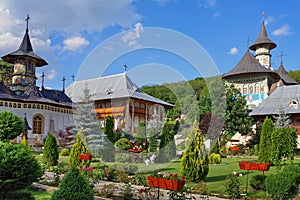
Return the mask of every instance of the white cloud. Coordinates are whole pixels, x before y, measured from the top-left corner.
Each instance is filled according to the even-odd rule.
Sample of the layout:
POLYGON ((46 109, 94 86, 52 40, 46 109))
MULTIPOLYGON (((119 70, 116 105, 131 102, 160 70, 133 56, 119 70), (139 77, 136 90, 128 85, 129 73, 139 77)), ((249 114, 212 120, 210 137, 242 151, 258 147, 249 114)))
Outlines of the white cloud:
POLYGON ((269 25, 268 24, 274 21, 274 17, 270 16, 269 16, 263 21, 265 21, 265 25, 269 25))
POLYGON ((73 52, 80 50, 85 47, 89 45, 89 41, 84 38, 80 36, 76 36, 76 37, 69 38, 63 41, 64 46, 63 46, 62 50, 65 51, 75 51, 73 52))
POLYGON ((143 25, 139 22, 135 24, 135 29, 127 32, 122 37, 122 39, 125 44, 126 42, 128 46, 138 46, 138 41, 141 36, 141 32, 142 34, 144 30, 143 27, 143 25))
POLYGON ((57 76, 57 72, 53 69, 51 69, 48 73, 47 75, 46 73, 46 80, 52 80, 57 76))
POLYGON ((198 4, 199 7, 210 8, 214 7, 216 4, 216 0, 198 0, 197 4, 198 4))
POLYGON ((289 35, 290 33, 290 26, 287 24, 284 25, 277 29, 272 32, 273 35, 276 36, 289 35))
POLYGON ((229 51, 228 53, 232 55, 234 55, 238 53, 239 51, 236 47, 232 47, 229 51))
POLYGON ((219 12, 215 12, 213 16, 214 17, 216 18, 220 16, 220 13, 219 12))

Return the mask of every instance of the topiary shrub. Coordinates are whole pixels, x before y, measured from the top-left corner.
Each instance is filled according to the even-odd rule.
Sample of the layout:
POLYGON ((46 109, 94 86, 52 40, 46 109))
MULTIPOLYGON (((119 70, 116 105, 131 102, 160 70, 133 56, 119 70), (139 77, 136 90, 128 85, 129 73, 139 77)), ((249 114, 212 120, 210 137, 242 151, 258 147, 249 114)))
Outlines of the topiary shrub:
POLYGON ((266 178, 267 177, 263 175, 259 175, 260 174, 256 175, 253 175, 255 176, 251 177, 250 181, 250 185, 253 189, 258 191, 261 190, 263 190, 261 191, 265 190, 265 185, 264 181, 266 178))
POLYGON ((82 130, 78 130, 80 131, 76 134, 76 141, 72 146, 69 158, 69 164, 76 166, 78 166, 83 162, 78 158, 78 154, 86 153, 87 152, 87 148, 85 143, 84 136, 82 132, 82 130))
POLYGON ((51 133, 49 133, 46 139, 46 140, 43 153, 43 161, 49 166, 56 166, 58 162, 59 155, 58 151, 58 147, 56 139, 51 133))
POLYGON ((64 148, 65 149, 62 149, 59 155, 60 156, 69 156, 70 155, 70 151, 68 149, 64 148))
POLYGON ((60 199, 69 200, 94 200, 94 193, 93 189, 86 179, 81 175, 77 168, 73 166, 70 170, 63 178, 60 184, 59 185, 59 189, 54 192, 51 199, 54 200, 62 200, 60 199))
POLYGON ((5 199, 10 194, 28 187, 35 181, 40 177, 41 177, 43 173, 38 163, 32 156, 29 149, 20 144, 12 143, 4 143, 0 142, 0 196, 5 199))
POLYGON ((130 149, 131 145, 129 140, 125 138, 123 138, 119 139, 117 142, 116 140, 115 146, 118 148, 126 151, 126 150, 130 149))
POLYGON ((13 139, 17 136, 21 134, 24 130, 24 123, 23 119, 17 116, 10 112, 5 111, 0 113, 0 141, 6 142, 13 139))
POLYGON ((210 163, 213 164, 217 164, 221 163, 221 155, 219 154, 214 153, 210 154, 210 163))

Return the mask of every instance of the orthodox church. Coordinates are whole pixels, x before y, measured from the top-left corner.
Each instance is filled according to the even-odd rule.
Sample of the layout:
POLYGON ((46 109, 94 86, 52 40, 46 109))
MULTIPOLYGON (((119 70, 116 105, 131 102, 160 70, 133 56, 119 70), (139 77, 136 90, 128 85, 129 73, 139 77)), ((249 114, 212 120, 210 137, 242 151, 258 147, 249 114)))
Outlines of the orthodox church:
MULTIPOLYGON (((280 108, 283 108, 286 114, 289 115, 291 122, 291 126, 296 128, 298 135, 298 148, 300 148, 300 109, 299 105, 300 93, 300 85, 289 76, 281 60, 280 66, 276 72, 271 65, 271 50, 278 46, 268 37, 264 22, 264 20, 262 20, 261 28, 257 39, 249 48, 236 66, 222 77, 227 84, 233 84, 241 93, 246 96, 247 104, 252 110, 250 115, 254 117, 255 121, 263 121, 266 116, 272 117, 278 114, 280 108), (249 50, 255 51, 254 56, 249 50)), ((237 137, 235 135, 235 139, 241 143, 241 141, 246 142, 247 139, 241 136, 237 137)))
POLYGON ((265 100, 278 87, 283 86, 298 85, 298 83, 290 77, 288 75, 284 67, 282 61, 277 71, 274 71, 271 65, 271 50, 278 46, 268 37, 264 21, 263 19, 260 32, 256 41, 251 45, 237 65, 231 70, 222 77, 226 82, 230 84, 234 84, 237 89, 244 95, 246 96, 248 106, 251 108, 255 108, 265 100), (251 50, 255 52, 254 55, 249 51, 251 50))
POLYGON ((48 133, 63 130, 72 123, 72 100, 65 94, 64 90, 45 89, 44 85, 40 89, 36 84, 37 77, 36 76, 36 67, 42 67, 48 64, 47 62, 33 51, 29 35, 28 24, 29 17, 26 18, 27 24, 25 34, 18 50, 3 56, 2 60, 13 65, 12 73, 6 75, 6 79, 10 79, 10 81, 6 81, 2 78, 0 85, 0 112, 5 111, 9 111, 24 119, 24 125, 27 130, 26 135, 29 143, 34 144, 42 143, 42 140, 48 133))

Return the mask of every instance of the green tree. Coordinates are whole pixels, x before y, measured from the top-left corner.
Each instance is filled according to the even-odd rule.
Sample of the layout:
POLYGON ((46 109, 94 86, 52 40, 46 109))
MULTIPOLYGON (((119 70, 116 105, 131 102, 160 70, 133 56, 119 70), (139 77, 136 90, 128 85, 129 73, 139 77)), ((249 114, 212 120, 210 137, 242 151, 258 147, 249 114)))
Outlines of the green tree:
POLYGON ((200 104, 199 112, 200 110, 200 115, 201 119, 205 114, 211 113, 211 106, 212 106, 209 89, 208 90, 208 86, 206 86, 202 89, 204 90, 201 90, 200 95, 199 106, 200 104))
POLYGON ((83 98, 82 102, 76 104, 75 109, 73 116, 74 120, 74 127, 72 130, 73 133, 78 133, 80 129, 81 130, 84 136, 84 138, 86 142, 88 150, 95 157, 100 157, 101 155, 101 151, 105 149, 105 144, 106 144, 103 132, 102 131, 99 123, 96 119, 96 116, 94 106, 94 102, 90 101, 90 98, 89 91, 86 87, 83 91, 83 98))
POLYGON ((59 155, 57 142, 55 137, 50 133, 49 133, 46 139, 46 140, 43 153, 43 159, 45 163, 49 166, 56 166, 58 162, 59 155))
POLYGON ((277 111, 277 116, 273 116, 275 119, 275 127, 278 128, 282 128, 287 126, 291 123, 291 119, 290 121, 288 114, 287 116, 286 113, 283 107, 281 106, 283 105, 280 105, 277 111))
POLYGON ((280 128, 272 132, 272 137, 271 135, 272 141, 272 146, 271 144, 272 152, 272 163, 279 168, 283 165, 294 160, 296 146, 297 144, 297 135, 295 129, 291 127, 283 127, 285 128, 280 128))
POLYGON ((5 62, 2 60, 0 60, 0 80, 6 85, 8 85, 11 81, 12 80, 11 76, 13 73, 14 68, 14 64, 9 63, 5 62))
POLYGON ((151 152, 156 152, 157 150, 158 145, 157 136, 156 129, 155 127, 151 127, 149 131, 148 144, 148 151, 151 152))
POLYGON ((174 137, 177 133, 178 129, 178 121, 168 121, 170 122, 165 122, 163 128, 162 127, 162 132, 161 139, 159 147, 159 153, 158 158, 157 158, 159 162, 167 162, 174 158, 176 155, 176 147, 174 139, 174 137))
POLYGON ((204 179, 207 175, 209 171, 209 161, 208 154, 205 147, 204 143, 204 139, 198 127, 196 127, 196 130, 192 130, 190 131, 195 133, 194 138, 192 142, 187 148, 184 153, 181 160, 180 167, 180 173, 185 176, 187 180, 195 182, 200 182, 204 180, 204 179))
POLYGON ((37 181, 37 178, 41 177, 43 173, 37 161, 32 156, 28 148, 20 144, 14 143, 4 143, 0 141, 0 195, 1 199, 6 199, 6 196, 17 191, 24 189, 28 187, 35 181, 37 181))
POLYGON ((76 166, 77 167, 78 165, 79 167, 82 162, 78 157, 78 154, 82 154, 87 152, 88 151, 86 143, 84 139, 84 134, 83 136, 82 130, 78 130, 80 131, 76 134, 76 141, 72 146, 70 153, 69 160, 69 164, 76 166))
POLYGON ((245 96, 242 96, 240 92, 232 85, 231 85, 226 88, 226 104, 227 106, 225 120, 226 125, 225 129, 225 133, 223 136, 223 144, 227 142, 230 139, 237 133, 244 135, 248 134, 251 130, 253 124, 253 120, 251 116, 249 114, 251 111, 246 104, 245 96))
POLYGON ((272 138, 272 133, 275 129, 274 123, 273 122, 270 118, 266 117, 262 126, 262 131, 261 129, 259 148, 258 157, 258 161, 261 163, 271 163, 272 159, 272 141, 271 136, 272 138))
POLYGON ((0 141, 7 142, 10 140, 11 140, 20 135, 24 130, 24 123, 23 119, 17 116, 12 113, 7 111, 4 111, 0 113, 0 141))
POLYGON ((60 199, 67 200, 94 200, 94 193, 93 189, 87 180, 82 176, 78 170, 78 169, 73 166, 70 170, 63 178, 60 184, 59 185, 59 189, 54 192, 51 199, 54 200, 62 200, 60 199))
POLYGON ((137 132, 135 138, 138 143, 141 144, 147 139, 146 130, 146 126, 144 122, 140 122, 138 125, 138 127, 137 132))
POLYGON ((113 130, 114 126, 114 120, 112 116, 107 116, 105 120, 106 121, 104 129, 104 133, 106 137, 105 138, 105 143, 106 141, 105 148, 106 148, 103 152, 102 156, 102 160, 107 161, 114 161, 114 154, 113 154, 115 149, 114 148, 114 144, 116 141, 116 139, 115 134, 113 130))
POLYGON ((22 144, 24 146, 29 148, 27 140, 24 134, 22 137, 22 140, 20 144, 22 144))

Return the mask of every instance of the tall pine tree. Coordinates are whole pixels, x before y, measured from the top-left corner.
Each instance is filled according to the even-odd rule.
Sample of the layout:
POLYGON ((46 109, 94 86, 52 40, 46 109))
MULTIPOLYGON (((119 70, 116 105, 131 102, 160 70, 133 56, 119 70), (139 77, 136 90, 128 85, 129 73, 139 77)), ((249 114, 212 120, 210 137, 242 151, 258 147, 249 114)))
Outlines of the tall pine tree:
POLYGON ((291 119, 290 121, 288 114, 287 116, 286 113, 282 105, 280 105, 277 111, 277 116, 274 116, 275 120, 275 126, 278 130, 278 128, 283 128, 287 126, 291 123, 291 119))
POLYGON ((258 157, 258 161, 261 163, 271 163, 272 157, 272 143, 271 136, 272 138, 272 133, 275 129, 274 123, 273 122, 270 118, 266 117, 262 126, 262 129, 260 135, 260 139, 258 157))
POLYGON ((205 147, 203 135, 201 134, 199 129, 198 126, 194 126, 191 130, 189 135, 192 136, 194 133, 194 138, 191 143, 187 148, 184 153, 181 160, 180 169, 181 174, 185 176, 187 180, 195 182, 200 182, 204 180, 204 179, 207 175, 209 171, 209 161, 208 154, 205 147))
POLYGON ((104 131, 106 144, 105 145, 106 149, 103 151, 102 160, 111 162, 114 161, 114 153, 115 147, 114 149, 114 144, 116 141, 116 139, 115 134, 113 129, 114 127, 114 120, 112 116, 107 116, 105 120, 106 123, 105 124, 104 131))
POLYGON ((100 157, 101 155, 101 151, 105 149, 105 146, 104 135, 101 130, 99 122, 96 121, 96 118, 94 106, 94 102, 90 101, 90 98, 89 91, 87 88, 83 90, 84 95, 82 99, 82 102, 76 104, 76 106, 73 117, 74 119, 74 127, 72 130, 72 132, 78 133, 81 129, 84 136, 84 138, 87 144, 87 146, 91 154, 95 157, 100 157))

